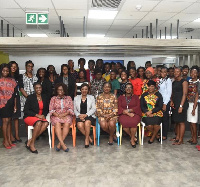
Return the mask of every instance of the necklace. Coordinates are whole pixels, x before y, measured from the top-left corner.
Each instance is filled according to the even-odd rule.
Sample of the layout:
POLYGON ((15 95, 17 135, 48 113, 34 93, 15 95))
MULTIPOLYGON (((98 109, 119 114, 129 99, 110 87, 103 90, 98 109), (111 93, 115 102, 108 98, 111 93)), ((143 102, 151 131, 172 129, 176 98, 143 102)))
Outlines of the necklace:
POLYGON ((132 94, 128 100, 127 96, 124 98, 126 98, 126 102, 127 108, 128 110, 128 106, 131 101, 132 97, 132 94))

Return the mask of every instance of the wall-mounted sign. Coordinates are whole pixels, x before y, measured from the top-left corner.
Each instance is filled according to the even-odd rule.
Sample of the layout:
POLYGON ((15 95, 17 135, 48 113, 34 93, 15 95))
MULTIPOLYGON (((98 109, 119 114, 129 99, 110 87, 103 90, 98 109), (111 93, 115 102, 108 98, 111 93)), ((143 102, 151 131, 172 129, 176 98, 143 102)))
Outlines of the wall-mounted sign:
POLYGON ((26 13, 26 24, 48 24, 48 13, 26 13))

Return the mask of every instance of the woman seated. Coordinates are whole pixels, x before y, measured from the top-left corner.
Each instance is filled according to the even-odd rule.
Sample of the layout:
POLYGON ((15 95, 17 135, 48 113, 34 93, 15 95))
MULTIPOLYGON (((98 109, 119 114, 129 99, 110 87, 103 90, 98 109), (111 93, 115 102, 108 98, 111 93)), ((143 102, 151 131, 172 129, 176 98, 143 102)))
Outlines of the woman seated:
POLYGON ((32 138, 28 140, 25 142, 26 146, 26 148, 30 150, 33 153, 39 154, 35 147, 35 141, 37 137, 45 131, 48 125, 48 123, 46 119, 46 115, 48 114, 48 101, 45 95, 42 95, 42 87, 40 83, 34 83, 34 89, 35 93, 28 96, 25 104, 24 111, 24 122, 29 126, 34 126, 32 138))
POLYGON ((103 86, 103 93, 98 96, 97 99, 96 107, 97 109, 97 114, 99 123, 102 129, 109 134, 109 140, 108 144, 111 145, 113 145, 113 138, 115 141, 114 137, 114 133, 116 128, 116 124, 118 116, 117 117, 118 111, 118 102, 117 97, 113 94, 110 93, 111 91, 112 86, 110 82, 105 82, 103 86))
POLYGON ((131 141, 130 142, 133 148, 136 148, 135 136, 136 134, 138 122, 139 124, 141 120, 141 115, 140 102, 139 98, 137 95, 133 95, 133 87, 131 83, 127 83, 125 87, 125 95, 121 95, 118 99, 118 106, 119 122, 120 122, 122 126, 124 131, 131 137, 131 141))
MULTIPOLYGON (((162 95, 158 92, 156 90, 156 82, 152 81, 154 80, 149 80, 147 84, 148 86, 148 92, 142 94, 141 99, 141 104, 142 116, 143 116, 142 120, 145 124, 150 132, 152 132, 152 136, 148 142, 150 144, 152 144, 160 128, 160 124, 162 120, 163 115, 162 111, 163 101, 162 95)), ((160 141, 160 138, 157 138, 158 141, 160 141)))
POLYGON ((95 111, 96 113, 95 99, 92 95, 88 95, 89 89, 89 85, 85 83, 84 82, 81 86, 80 91, 81 89, 81 95, 76 96, 74 99, 74 112, 76 116, 76 120, 78 129, 80 130, 83 135, 85 135, 85 148, 88 148, 89 146, 89 142, 92 146, 93 144, 93 142, 89 135, 90 135, 90 131, 91 125, 94 125, 95 123, 95 111))
POLYGON ((61 147, 66 152, 70 151, 69 150, 65 144, 64 141, 68 134, 70 126, 72 123, 72 119, 74 114, 73 110, 74 110, 72 98, 69 96, 67 96, 67 86, 63 83, 59 83, 55 85, 55 91, 54 95, 56 95, 51 98, 49 109, 50 113, 50 119, 53 126, 55 126, 55 132, 58 138, 59 142, 57 146, 56 147, 56 151, 60 151, 61 147))

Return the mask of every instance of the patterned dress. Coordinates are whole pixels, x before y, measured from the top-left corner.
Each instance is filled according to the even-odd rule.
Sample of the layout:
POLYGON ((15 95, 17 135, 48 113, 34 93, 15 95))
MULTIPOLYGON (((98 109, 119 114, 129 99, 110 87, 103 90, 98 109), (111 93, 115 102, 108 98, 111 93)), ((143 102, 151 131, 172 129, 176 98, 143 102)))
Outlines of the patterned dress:
MULTIPOLYGON (((34 93, 34 89, 33 84, 38 81, 38 78, 34 75, 33 74, 32 78, 27 77, 26 73, 22 74, 22 76, 19 82, 19 88, 23 88, 25 92, 29 95, 34 93)), ((22 94, 20 97, 21 105, 21 111, 23 111, 26 100, 26 96, 25 98, 22 94)))
POLYGON ((143 119, 141 120, 147 125, 159 125, 161 123, 163 115, 162 108, 163 104, 163 100, 162 95, 158 92, 155 93, 150 95, 147 91, 146 93, 142 94, 141 99, 141 103, 142 115, 143 119), (146 116, 146 112, 149 112, 147 111, 152 111, 153 117, 150 117, 146 116))
POLYGON ((57 123, 67 123, 71 124, 72 122, 72 118, 74 114, 74 109, 73 102, 70 96, 65 96, 62 98, 59 97, 59 96, 55 96, 51 98, 49 109, 50 113, 50 117, 52 125, 55 125, 57 123), (69 114, 63 118, 61 118, 51 115, 55 112, 59 114, 62 114, 67 112, 68 110, 70 114, 69 114))
POLYGON ((103 85, 105 81, 106 80, 102 78, 101 80, 97 80, 97 79, 92 80, 91 85, 91 95, 93 95, 96 99, 98 95, 102 93, 103 93, 103 85))
POLYGON ((96 106, 98 119, 99 121, 103 120, 101 121, 105 120, 104 115, 113 113, 114 115, 115 116, 109 119, 111 120, 116 120, 116 122, 118 118, 117 114, 118 116, 118 102, 117 98, 114 94, 110 94, 110 97, 108 99, 104 97, 104 93, 100 94, 97 98, 96 106))

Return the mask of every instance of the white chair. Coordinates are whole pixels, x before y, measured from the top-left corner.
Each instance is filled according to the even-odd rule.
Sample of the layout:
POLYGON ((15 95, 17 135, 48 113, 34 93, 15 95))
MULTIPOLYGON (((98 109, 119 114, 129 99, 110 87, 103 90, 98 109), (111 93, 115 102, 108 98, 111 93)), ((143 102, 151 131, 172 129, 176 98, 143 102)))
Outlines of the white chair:
MULTIPOLYGON (((35 128, 32 126, 28 126, 28 140, 32 138, 32 130, 35 128)), ((52 144, 51 143, 51 138, 50 125, 46 128, 48 129, 49 143, 50 149, 52 144)))
MULTIPOLYGON (((141 145, 143 145, 144 137, 144 131, 145 123, 143 122, 141 122, 142 128, 142 140, 141 145)), ((161 145, 162 143, 162 123, 160 124, 161 138, 161 145)))

